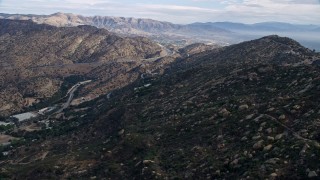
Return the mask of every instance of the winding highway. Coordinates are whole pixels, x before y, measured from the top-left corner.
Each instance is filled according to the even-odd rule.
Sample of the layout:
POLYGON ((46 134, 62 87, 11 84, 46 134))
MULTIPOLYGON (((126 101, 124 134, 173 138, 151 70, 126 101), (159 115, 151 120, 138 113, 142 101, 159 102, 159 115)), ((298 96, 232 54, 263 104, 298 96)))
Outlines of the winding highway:
POLYGON ((77 84, 70 88, 67 94, 68 95, 69 93, 69 96, 67 102, 65 103, 64 104, 56 113, 60 113, 65 109, 69 107, 71 102, 73 99, 75 91, 82 85, 86 84, 91 82, 91 80, 87 80, 89 81, 85 81, 77 83, 77 84))
MULTIPOLYGON (((74 94, 80 86, 91 82, 91 80, 86 81, 80 82, 75 85, 69 89, 66 95, 67 96, 69 95, 68 99, 57 112, 53 113, 56 114, 61 113, 63 110, 69 107, 74 97, 74 94)), ((172 55, 176 52, 169 50, 170 49, 163 47, 165 46, 159 45, 166 50, 166 54, 158 57, 155 57, 146 59, 142 59, 139 61, 154 61, 163 57, 172 55)), ((118 60, 115 62, 132 62, 136 60, 131 60, 121 59, 123 60, 118 60)), ((100 65, 102 64, 106 64, 107 63, 99 62, 95 62, 100 65)), ((142 80, 144 77, 143 73, 141 76, 142 80)), ((111 93, 109 93, 108 96, 109 99, 111 94, 111 93)), ((86 63, 89 64, 91 63, 86 63)), ((85 62, 84 64, 86 64, 85 62)))

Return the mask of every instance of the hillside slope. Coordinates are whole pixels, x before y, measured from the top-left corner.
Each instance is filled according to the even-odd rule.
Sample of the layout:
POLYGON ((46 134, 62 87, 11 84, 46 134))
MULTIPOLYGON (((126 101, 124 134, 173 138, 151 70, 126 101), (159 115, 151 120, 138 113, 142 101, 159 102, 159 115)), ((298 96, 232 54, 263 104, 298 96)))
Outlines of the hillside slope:
POLYGON ((2 163, 1 175, 5 177, 18 178, 91 178, 148 179, 200 179, 209 178, 228 179, 243 178, 254 179, 277 178, 300 179, 319 176, 320 142, 318 129, 320 125, 319 117, 319 67, 311 63, 319 58, 319 55, 301 46, 293 40, 276 36, 269 36, 260 39, 216 50, 200 53, 181 60, 167 69, 164 75, 145 78, 116 91, 112 97, 105 96, 77 107, 69 108, 66 114, 67 121, 56 119, 59 123, 51 130, 23 134, 25 142, 10 150, 10 154, 2 163), (35 137, 37 142, 31 142, 35 137))
POLYGON ((159 56, 162 50, 160 46, 145 38, 140 37, 134 38, 121 38, 103 29, 99 29, 91 26, 82 26, 65 28, 61 28, 45 25, 38 25, 28 21, 0 20, 1 30, 1 58, 4 62, 1 63, 13 64, 16 66, 20 66, 27 67, 31 65, 34 66, 64 64, 88 62, 103 62, 116 59, 144 59, 159 56))
MULTIPOLYGON (((100 29, 91 26, 63 27, 60 28, 43 24, 36 24, 30 21, 6 20, 1 18, 0 26, 0 115, 9 115, 15 112, 21 111, 24 107, 29 106, 28 99, 35 101, 41 101, 49 98, 59 91, 64 81, 64 78, 73 75, 79 75, 83 76, 99 66, 114 62, 133 62, 145 59, 164 57, 167 53, 162 47, 148 39, 143 37, 126 38, 120 37, 104 29, 100 29)), ((137 67, 141 64, 136 63, 137 67)))

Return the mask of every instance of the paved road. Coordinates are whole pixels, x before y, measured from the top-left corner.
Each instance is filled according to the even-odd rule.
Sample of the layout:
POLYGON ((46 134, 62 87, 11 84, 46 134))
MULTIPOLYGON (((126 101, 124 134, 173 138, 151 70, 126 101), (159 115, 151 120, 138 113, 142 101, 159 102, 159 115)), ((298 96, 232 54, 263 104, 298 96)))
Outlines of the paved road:
POLYGON ((84 82, 80 82, 75 85, 69 89, 68 94, 67 92, 67 96, 69 93, 69 97, 66 103, 64 103, 64 105, 55 113, 60 113, 65 109, 69 107, 71 102, 73 99, 75 91, 82 85, 86 84, 87 83, 92 82, 90 81, 82 81, 84 82))
POLYGON ((74 92, 78 89, 79 86, 75 87, 69 92, 69 97, 67 101, 57 112, 57 113, 61 113, 62 111, 70 106, 71 101, 72 101, 74 96, 74 92))

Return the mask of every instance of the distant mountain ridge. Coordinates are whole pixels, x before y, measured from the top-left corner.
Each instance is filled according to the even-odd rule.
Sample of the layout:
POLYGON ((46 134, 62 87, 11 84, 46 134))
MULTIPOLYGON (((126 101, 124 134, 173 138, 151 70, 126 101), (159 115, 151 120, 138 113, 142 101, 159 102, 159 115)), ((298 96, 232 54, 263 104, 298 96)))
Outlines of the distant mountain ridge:
POLYGON ((199 28, 210 27, 216 27, 228 30, 232 32, 231 37, 236 41, 240 42, 244 40, 251 40, 270 35, 276 35, 289 37, 298 41, 303 45, 311 49, 314 49, 319 52, 320 50, 320 25, 306 25, 294 24, 279 22, 265 22, 252 24, 248 24, 229 22, 208 22, 206 23, 193 23, 193 26, 198 26, 199 28))
POLYGON ((42 23, 51 25, 56 26, 67 26, 90 25, 95 26, 101 28, 109 28, 110 30, 119 31, 119 28, 126 29, 122 31, 131 31, 132 33, 136 32, 134 30, 142 31, 152 33, 158 33, 169 32, 175 30, 197 29, 200 26, 208 30, 214 30, 218 32, 228 32, 234 30, 246 30, 250 29, 261 30, 274 30, 297 31, 303 31, 318 30, 320 29, 320 25, 315 25, 311 24, 309 25, 295 24, 280 22, 265 22, 250 24, 239 23, 233 22, 210 22, 204 23, 198 22, 184 25, 180 24, 176 24, 168 22, 142 18, 123 17, 101 16, 92 16, 88 17, 80 15, 76 15, 71 13, 65 13, 60 12, 49 15, 34 15, 12 14, 8 14, 0 13, 0 18, 22 20, 31 20, 37 23, 42 23))
POLYGON ((164 45, 173 44, 177 45, 181 47, 195 43, 206 43, 222 45, 226 45, 238 43, 243 41, 250 40, 273 34, 290 37, 303 43, 304 46, 320 51, 320 39, 318 39, 320 31, 320 25, 301 25, 279 22, 265 22, 253 24, 248 24, 229 22, 213 22, 201 23, 199 22, 185 25, 149 19, 125 17, 95 16, 88 17, 69 13, 62 13, 60 12, 49 15, 40 15, 0 14, 0 19, 31 20, 39 24, 47 24, 59 27, 65 27, 83 25, 88 25, 95 26, 99 28, 103 28, 123 36, 144 36, 156 41, 164 45))
MULTIPOLYGON (((101 28, 106 28, 111 31, 123 34, 125 33, 129 33, 133 35, 146 35, 149 33, 161 33, 177 31, 182 34, 187 34, 191 31, 199 30, 196 26, 175 24, 168 22, 154 20, 150 19, 132 18, 119 17, 101 16, 97 16, 87 17, 80 15, 76 15, 69 13, 63 13, 59 12, 51 15, 20 15, 0 14, 0 18, 20 20, 31 20, 37 23, 42 23, 51 25, 59 27, 85 25, 90 25, 95 26, 101 28)), ((207 30, 227 33, 229 31, 215 27, 209 27, 208 25, 207 30)))
POLYGON ((205 23, 193 23, 193 25, 202 26, 209 26, 216 27, 224 29, 231 31, 235 31, 235 32, 243 30, 266 31, 287 31, 291 32, 302 31, 315 31, 319 30, 320 26, 316 25, 311 25, 313 24, 307 25, 293 24, 281 22, 265 22, 250 24, 239 23, 229 22, 209 22, 205 23))

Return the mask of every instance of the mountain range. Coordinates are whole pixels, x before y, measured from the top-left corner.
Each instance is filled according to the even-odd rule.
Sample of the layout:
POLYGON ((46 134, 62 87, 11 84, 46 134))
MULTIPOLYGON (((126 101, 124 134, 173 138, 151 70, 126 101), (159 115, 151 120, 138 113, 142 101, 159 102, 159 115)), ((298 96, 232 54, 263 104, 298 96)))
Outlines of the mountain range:
POLYGON ((268 35, 275 34, 291 37, 298 40, 304 45, 312 49, 320 50, 319 38, 319 25, 300 25, 278 22, 267 22, 252 24, 248 24, 228 22, 221 22, 195 23, 184 25, 176 24, 148 19, 142 19, 119 17, 97 16, 88 17, 66 13, 57 13, 50 15, 28 15, 0 14, 0 18, 22 20, 31 20, 37 23, 42 23, 60 27, 84 25, 89 25, 107 29, 110 31, 115 32, 124 36, 145 36, 163 44, 173 44, 183 46, 198 42, 211 43, 223 45, 238 43, 245 40, 249 40, 268 35))
POLYGON ((300 25, 287 23, 277 22, 267 22, 251 24, 236 23, 228 22, 216 22, 212 23, 208 22, 210 23, 193 23, 193 25, 197 25, 201 26, 202 25, 218 27, 223 29, 227 29, 235 32, 240 31, 248 30, 253 31, 276 31, 297 32, 314 31, 318 31, 319 27, 320 26, 314 25, 300 25))

